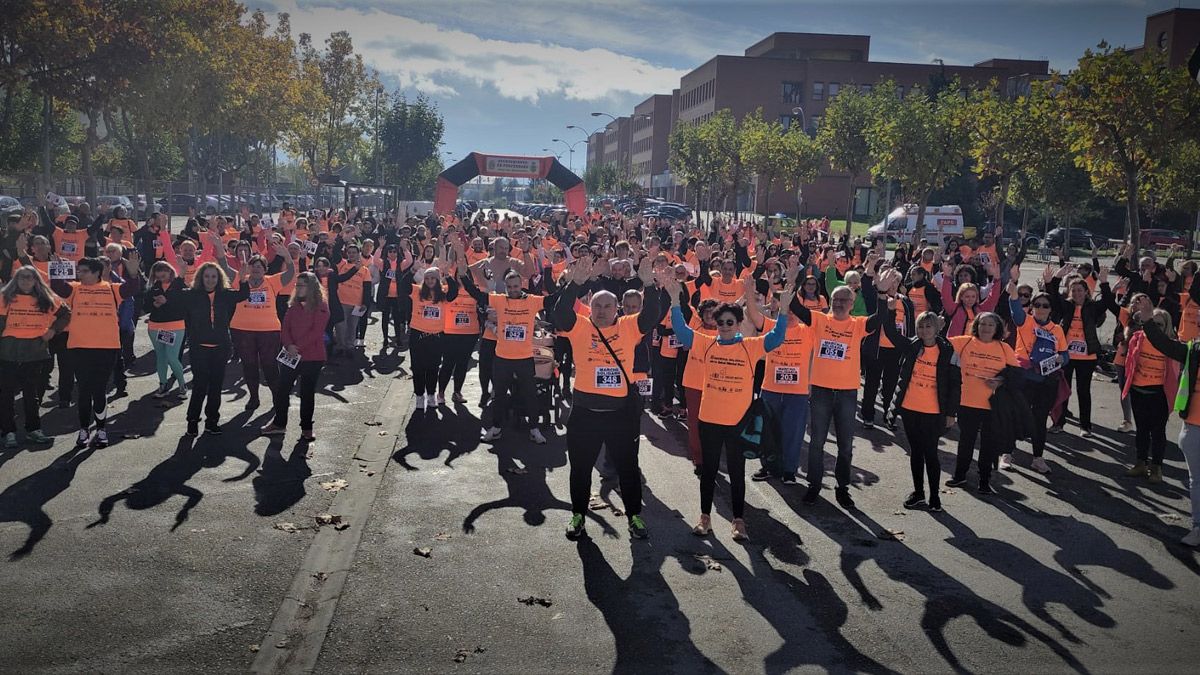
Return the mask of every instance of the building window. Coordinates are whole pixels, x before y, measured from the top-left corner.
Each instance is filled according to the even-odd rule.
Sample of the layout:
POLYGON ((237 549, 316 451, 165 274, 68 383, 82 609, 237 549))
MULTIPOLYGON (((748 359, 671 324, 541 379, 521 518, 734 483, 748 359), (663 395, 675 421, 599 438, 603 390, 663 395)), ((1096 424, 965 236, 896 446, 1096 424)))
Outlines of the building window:
POLYGON ((831 100, 837 95, 840 90, 840 84, 836 82, 830 82, 828 86, 828 95, 831 100))
POLYGON ((904 85, 897 84, 896 87, 896 95, 898 99, 904 99, 905 89, 904 85))
POLYGON ((799 104, 803 103, 803 96, 804 82, 782 82, 781 87, 781 102, 786 103, 799 104))
POLYGON ((870 94, 873 90, 873 84, 865 84, 860 86, 860 91, 865 94, 870 94))
POLYGON ((822 119, 822 115, 813 115, 809 120, 809 134, 815 136, 818 131, 820 123, 822 119))
POLYGON ((823 101, 824 99, 825 87, 823 82, 813 82, 812 101, 823 101))

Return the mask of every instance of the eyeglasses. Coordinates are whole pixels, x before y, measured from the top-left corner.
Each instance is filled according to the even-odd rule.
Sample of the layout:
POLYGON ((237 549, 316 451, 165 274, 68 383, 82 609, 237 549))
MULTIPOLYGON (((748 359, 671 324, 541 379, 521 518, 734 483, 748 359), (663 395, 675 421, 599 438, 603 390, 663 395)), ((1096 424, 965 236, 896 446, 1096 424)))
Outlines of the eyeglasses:
POLYGON ((1030 306, 1035 309, 1050 309, 1050 304, 1044 303, 1034 303, 1030 306))
POLYGON ((731 319, 729 320, 717 320, 716 323, 719 327, 720 326, 732 327, 737 325, 737 321, 731 319))

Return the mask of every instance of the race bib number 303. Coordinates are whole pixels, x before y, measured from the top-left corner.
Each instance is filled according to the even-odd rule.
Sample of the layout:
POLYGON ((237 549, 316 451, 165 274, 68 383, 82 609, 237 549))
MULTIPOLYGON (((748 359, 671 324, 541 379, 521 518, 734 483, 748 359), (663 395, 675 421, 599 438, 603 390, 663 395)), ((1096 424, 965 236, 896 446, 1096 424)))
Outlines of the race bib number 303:
POLYGON ((848 349, 848 345, 834 340, 824 339, 820 341, 818 356, 819 358, 842 361, 847 358, 848 349))

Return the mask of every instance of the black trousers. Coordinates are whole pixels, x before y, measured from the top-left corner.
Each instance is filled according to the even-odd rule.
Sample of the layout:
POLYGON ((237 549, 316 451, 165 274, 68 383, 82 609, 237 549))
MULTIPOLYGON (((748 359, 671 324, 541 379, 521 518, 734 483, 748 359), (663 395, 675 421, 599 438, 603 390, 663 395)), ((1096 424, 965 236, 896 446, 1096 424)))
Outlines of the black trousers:
POLYGON ((938 456, 938 442, 945 429, 945 417, 939 414, 922 413, 904 409, 900 411, 905 432, 910 448, 910 466, 915 493, 925 494, 924 479, 927 474, 931 496, 936 497, 940 484, 940 466, 938 456))
POLYGON ((642 482, 638 459, 640 432, 640 411, 636 417, 629 411, 597 411, 581 408, 572 413, 567 425, 567 448, 570 465, 570 495, 573 513, 582 514, 587 512, 591 493, 592 472, 602 448, 606 449, 609 460, 615 465, 626 514, 632 516, 640 513, 642 505, 642 482))
POLYGON ((865 380, 863 387, 863 397, 861 403, 861 415, 864 421, 874 421, 876 401, 882 393, 882 409, 885 415, 889 412, 896 389, 899 372, 899 353, 897 349, 881 347, 877 358, 867 358, 865 354, 863 359, 865 380))
POLYGON ((442 336, 442 359, 438 377, 438 391, 444 393, 452 378, 454 383, 454 392, 461 393, 470 364, 471 355, 479 339, 479 334, 453 334, 447 333, 442 336))
POLYGON ((535 425, 539 416, 536 398, 534 359, 510 359, 495 357, 492 372, 495 391, 491 406, 493 427, 502 427, 506 420, 509 410, 509 400, 510 390, 514 390, 531 427, 535 425))
MULTIPOLYGON (((52 338, 49 345, 51 353, 57 363, 58 373, 57 398, 60 403, 71 403, 75 381, 73 362, 67 355, 67 345, 70 333, 64 332, 56 335, 52 338)), ((47 370, 45 383, 48 389, 50 381, 50 372, 47 370)))
POLYGON ((556 336, 554 347, 556 361, 560 364, 559 367, 563 391, 568 391, 573 370, 573 352, 569 338, 561 336, 556 336))
POLYGON ((414 385, 414 392, 417 396, 434 393, 438 378, 438 372, 442 359, 442 333, 426 333, 409 327, 409 346, 412 374, 414 385))
MULTIPOLYGON (((1093 375, 1097 365, 1097 360, 1079 360, 1071 359, 1064 368, 1064 375, 1068 385, 1071 385, 1073 375, 1075 380, 1074 390, 1078 398, 1080 411, 1079 420, 1081 430, 1091 430, 1091 411, 1092 407, 1091 394, 1091 384, 1093 375)), ((1069 401, 1063 404, 1063 410, 1064 416, 1069 401)))
POLYGON ((732 512, 734 518, 743 518, 745 499, 745 458, 737 448, 735 442, 738 432, 737 425, 722 425, 699 421, 699 429, 702 457, 700 482, 701 514, 711 514, 712 504, 721 454, 724 448, 731 491, 732 512))
POLYGON ((398 340, 404 333, 404 328, 399 303, 399 298, 393 298, 389 297, 380 304, 381 314, 381 327, 383 336, 385 343, 389 336, 389 322, 394 330, 394 334, 398 340))
POLYGON ((227 345, 212 347, 192 344, 190 363, 193 376, 191 395, 186 419, 190 423, 198 423, 203 409, 207 426, 215 426, 219 423, 220 415, 221 395, 226 365, 229 360, 231 347, 227 345))
POLYGON ((273 392, 274 412, 273 425, 280 427, 287 427, 291 390, 299 379, 300 417, 300 427, 304 432, 312 431, 315 405, 315 394, 320 374, 324 365, 324 361, 301 361, 295 369, 284 366, 280 367, 275 391, 273 392))
POLYGON ((70 348, 68 352, 68 359, 72 364, 79 388, 78 407, 79 428, 85 429, 91 426, 94 420, 97 428, 104 429, 106 421, 106 413, 108 382, 118 355, 119 349, 70 348))
POLYGON ((365 312, 358 322, 355 337, 359 340, 365 340, 366 333, 370 320, 371 315, 375 308, 375 304, 373 300, 369 298, 365 305, 365 312))
POLYGON ((992 414, 990 409, 986 410, 961 405, 958 415, 958 425, 960 434, 954 476, 955 480, 965 478, 974 455, 976 440, 982 433, 978 465, 980 485, 990 484, 990 476, 998 458, 998 454, 992 422, 992 414))
POLYGON ((4 361, 0 363, 0 433, 14 433, 17 429, 15 417, 15 397, 19 390, 22 398, 25 432, 40 431, 41 426, 39 409, 43 393, 43 379, 47 363, 43 361, 22 363, 4 361))
POLYGON ((652 356, 654 360, 652 402, 653 406, 657 408, 674 405, 677 401, 684 404, 684 397, 682 387, 677 383, 678 379, 677 369, 680 363, 679 359, 666 357, 660 353, 656 353, 652 356))
POLYGON ((496 340, 483 338, 480 342, 479 347, 479 361, 478 365, 480 381, 483 394, 488 394, 493 380, 493 368, 495 360, 496 340))
POLYGON ((1026 379, 1023 390, 1027 400, 1031 407, 1034 421, 1032 444, 1034 457, 1042 457, 1045 449, 1047 430, 1047 422, 1057 397, 1059 377, 1057 373, 1038 382, 1026 379))
POLYGON ((1129 393, 1136 430, 1136 451, 1138 461, 1143 462, 1149 461, 1155 465, 1161 466, 1164 460, 1166 447, 1166 426, 1169 416, 1169 408, 1166 396, 1161 387, 1143 388, 1131 388, 1129 393))

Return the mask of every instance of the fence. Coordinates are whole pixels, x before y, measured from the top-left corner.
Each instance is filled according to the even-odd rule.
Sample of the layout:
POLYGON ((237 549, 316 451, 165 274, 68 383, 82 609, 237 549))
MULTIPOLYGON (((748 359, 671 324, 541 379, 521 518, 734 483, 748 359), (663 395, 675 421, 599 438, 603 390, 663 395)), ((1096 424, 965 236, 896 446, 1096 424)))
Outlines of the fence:
MULTIPOLYGON (((252 213, 271 214, 278 212, 284 202, 289 202, 293 208, 302 212, 311 209, 362 208, 366 211, 380 212, 394 205, 395 191, 387 187, 349 184, 300 185, 285 183, 265 185, 226 181, 221 182, 150 180, 97 176, 95 180, 96 203, 89 204, 95 214, 101 206, 125 206, 131 218, 142 221, 150 212, 159 211, 169 214, 172 225, 181 227, 190 213, 234 215, 246 206, 252 213)), ((39 173, 0 172, 0 198, 11 197, 28 206, 40 206, 47 191, 60 195, 72 207, 85 200, 86 184, 81 176, 52 175, 47 184, 39 173)))

